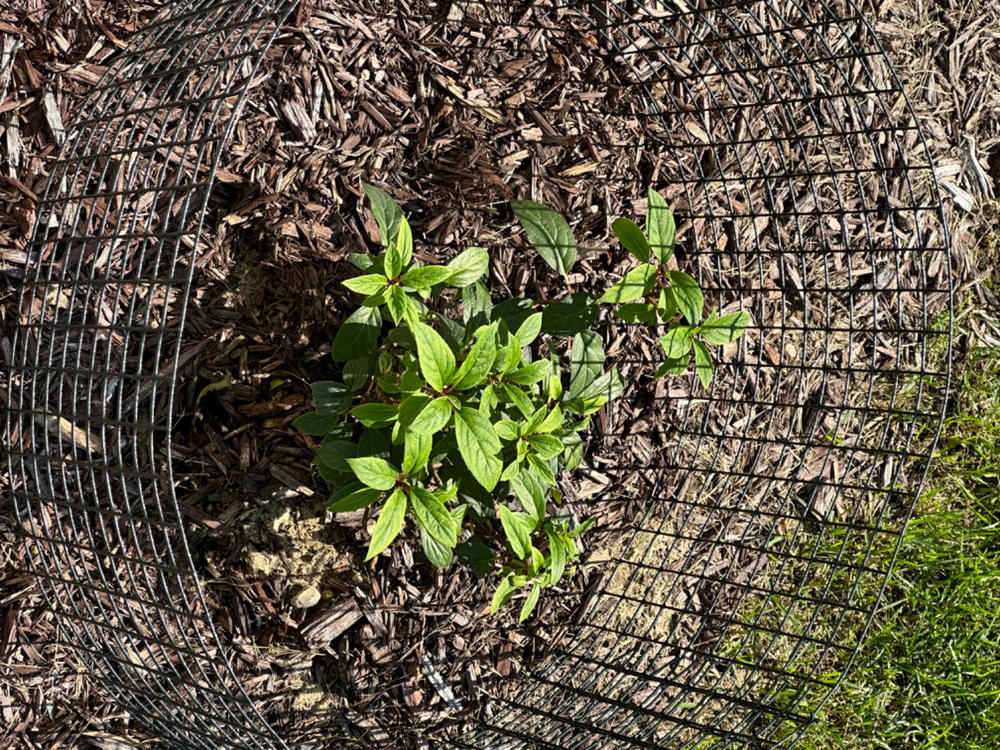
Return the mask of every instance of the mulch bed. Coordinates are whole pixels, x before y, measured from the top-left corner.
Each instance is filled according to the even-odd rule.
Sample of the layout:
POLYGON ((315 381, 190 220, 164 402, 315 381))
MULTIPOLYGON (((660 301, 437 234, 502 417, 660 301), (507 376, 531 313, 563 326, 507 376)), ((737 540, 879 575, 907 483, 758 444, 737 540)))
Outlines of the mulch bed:
MULTIPOLYGON (((441 260, 474 243, 491 249, 493 294, 548 299, 563 292, 555 276, 526 254, 505 202, 524 196, 550 202, 572 220, 583 260, 569 281, 574 289, 600 290, 627 265, 607 229, 612 218, 642 214, 644 184, 658 184, 681 215, 712 210, 670 179, 695 174, 712 158, 725 173, 737 174, 753 148, 660 155, 642 92, 605 61, 607 50, 585 23, 540 4, 512 12, 521 29, 496 22, 512 11, 456 2, 442 19, 415 4, 409 14, 387 16, 368 4, 315 1, 272 49, 222 163, 186 331, 174 435, 174 469, 216 627, 238 644, 238 667, 274 724, 299 735, 377 746, 402 746, 416 735, 433 741, 461 729, 465 711, 489 717, 534 662, 587 645, 599 659, 631 648, 635 668, 653 670, 660 655, 647 647, 668 632, 709 648, 723 636, 712 618, 699 619, 697 607, 733 607, 764 556, 751 547, 728 555, 713 539, 768 537, 767 524, 794 524, 769 503, 767 478, 738 484, 730 479, 764 464, 814 483, 800 510, 807 519, 852 511, 855 498, 824 493, 822 480, 872 468, 829 447, 764 455, 723 439, 735 415, 693 398, 692 376, 656 384, 647 375, 657 346, 646 333, 603 324, 606 347, 630 386, 620 403, 600 414, 588 448, 587 468, 561 484, 580 516, 599 516, 580 574, 566 590, 543 600, 539 617, 526 627, 481 615, 491 591, 466 572, 438 573, 422 562, 418 546, 400 546, 368 568, 360 565, 367 536, 361 515, 331 521, 323 512, 326 488, 309 466, 315 444, 289 426, 308 406, 308 383, 334 373, 326 353, 340 320, 356 301, 338 282, 350 272, 343 256, 374 245, 375 227, 360 202, 360 181, 376 182, 398 198, 414 227, 421 259, 441 260), (664 586, 653 601, 692 610, 689 617, 665 617, 647 598, 650 586, 664 586), (675 573, 641 567, 651 555, 673 561, 675 573), (606 638, 619 627, 647 635, 622 644, 606 638), (645 477, 648 462, 666 454, 673 468, 645 477), (311 586, 321 599, 308 609, 294 606, 311 586), (697 600, 687 599, 695 568, 703 579, 697 600), (681 507, 638 503, 652 493, 681 507), (713 506, 732 510, 723 521, 713 506), (689 492, 703 499, 686 507, 689 492)), ((36 197, 60 135, 110 55, 151 15, 147 4, 89 2, 83 11, 33 0, 0 12, 0 148, 7 158, 0 179, 0 344, 5 362, 36 197)), ((97 690, 61 642, 6 525, 0 527, 0 717, 0 747, 114 746, 118 741, 147 739, 97 690)), ((737 256, 731 251, 786 230, 750 219, 723 226, 697 219, 683 227, 677 261, 687 270, 701 267, 717 305, 748 306, 759 321, 781 318, 788 329, 804 323, 804 309, 826 309, 830 298, 802 290, 844 279, 849 269, 737 256)), ((767 363, 847 362, 847 336, 794 338, 779 330, 751 334, 744 349, 726 350, 715 388, 750 403, 756 395, 798 406, 771 410, 774 431, 807 439, 834 426, 836 415, 808 404, 840 401, 846 388, 867 388, 870 382, 815 375, 780 384, 767 363)), ((904 64, 936 72, 933 106, 942 107, 943 93, 975 86, 975 34, 961 38, 970 60, 962 70, 942 67, 951 52, 928 44, 926 57, 902 51, 904 64)), ((950 13, 897 3, 878 30, 895 45, 907 47, 925 20, 954 25, 950 13)), ((976 120, 983 154, 997 144, 997 101, 981 97, 976 120)), ((954 149, 946 114, 927 122, 931 149, 947 164, 954 149)), ((970 214, 953 213, 957 265, 975 226, 970 214)), ((922 313, 885 297, 881 314, 913 322, 922 313)), ((725 134, 727 124, 680 118, 675 126, 725 134)), ((13 518, 6 477, 0 477, 0 516, 13 518)), ((972 172, 947 172, 955 187, 971 189, 972 172)), ((706 105, 709 91, 688 92, 692 106, 706 105)), ((854 309, 860 328, 875 310, 854 309)), ((751 423, 763 416, 752 409, 738 414, 751 423)), ((748 193, 762 187, 747 174, 748 193)), ((630 685, 608 686, 628 696, 630 685)))

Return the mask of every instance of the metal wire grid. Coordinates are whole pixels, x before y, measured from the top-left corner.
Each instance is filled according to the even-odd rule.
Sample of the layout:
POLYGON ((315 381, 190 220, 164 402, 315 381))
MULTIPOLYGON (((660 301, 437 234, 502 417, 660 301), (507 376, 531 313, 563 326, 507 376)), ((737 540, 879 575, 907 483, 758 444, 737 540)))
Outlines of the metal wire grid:
POLYGON ((196 579, 175 496, 170 463, 170 424, 180 333, 195 264, 186 256, 196 247, 215 169, 263 54, 294 4, 277 2, 213 2, 194 0, 172 4, 135 37, 88 98, 51 170, 31 248, 34 274, 25 281, 15 345, 12 406, 8 422, 16 506, 42 592, 81 659, 120 703, 165 740, 190 747, 282 747, 284 742, 261 718, 230 669, 196 579))
MULTIPOLYGON (((951 331, 933 326, 928 312, 942 294, 950 302, 947 236, 922 138, 869 26, 853 3, 792 3, 669 4, 658 11, 613 3, 568 3, 552 14, 474 3, 447 36, 453 58, 548 54, 545 39, 594 34, 608 60, 622 71, 617 85, 637 89, 648 108, 640 111, 659 170, 690 233, 682 249, 711 300, 750 310, 758 324, 706 396, 682 385, 665 395, 633 382, 628 398, 660 401, 671 428, 619 426, 602 437, 607 450, 621 457, 619 471, 646 470, 644 513, 616 552, 590 614, 547 664, 492 696, 501 711, 455 746, 584 748, 790 744, 841 678, 818 671, 830 662, 847 667, 857 646, 873 604, 852 593, 883 582, 888 571, 868 560, 876 536, 898 538, 930 453, 940 420, 949 371, 927 366, 929 343, 951 331), (916 327, 902 313, 921 309, 916 327)), ((168 318, 168 301, 188 296, 213 169, 260 58, 290 5, 188 2, 173 5, 135 40, 91 98, 53 169, 33 246, 38 272, 25 286, 9 427, 18 505, 46 596, 86 661, 133 714, 168 740, 184 747, 282 747, 238 686, 214 631, 182 533, 170 468, 169 422, 183 319, 168 318)), ((621 194, 638 195, 651 174, 590 174, 621 194)), ((576 105, 598 119, 618 115, 598 98, 576 105)), ((636 150, 637 144, 607 139, 600 147, 636 150)), ((391 2, 372 12, 400 13, 391 2)), ((421 13, 410 6, 400 24, 421 13)))
MULTIPOLYGON (((585 4, 581 11, 646 95, 649 117, 665 123, 663 182, 682 186, 674 200, 693 224, 687 255, 709 297, 750 310, 764 329, 778 331, 779 362, 762 355, 762 337, 743 341, 745 374, 712 388, 706 403, 693 387, 684 394, 649 492, 648 512, 620 553, 588 620, 545 669, 532 674, 536 684, 497 697, 504 707, 494 724, 466 746, 502 746, 505 738, 536 747, 650 747, 790 744, 805 730, 855 654, 862 631, 841 626, 859 617, 867 624, 875 602, 854 598, 859 589, 882 588, 887 570, 868 561, 876 536, 899 537, 934 444, 913 442, 919 432, 937 433, 951 365, 928 366, 928 344, 951 334, 929 320, 934 295, 950 297, 946 232, 926 152, 910 110, 893 111, 903 95, 867 22, 854 4, 716 4, 658 16, 617 4, 585 4), (772 280, 766 268, 774 257, 794 258, 772 280), (846 358, 828 356, 837 337, 849 339, 846 358), (823 510, 811 521, 803 511, 824 492, 823 510), (917 325, 903 321, 902 305, 919 310, 917 325), (779 416, 794 411, 813 428, 779 416), (774 294, 783 297, 776 309, 763 301, 774 294), (850 589, 847 599, 830 593, 850 589)), ((620 457, 629 439, 605 435, 620 457)))

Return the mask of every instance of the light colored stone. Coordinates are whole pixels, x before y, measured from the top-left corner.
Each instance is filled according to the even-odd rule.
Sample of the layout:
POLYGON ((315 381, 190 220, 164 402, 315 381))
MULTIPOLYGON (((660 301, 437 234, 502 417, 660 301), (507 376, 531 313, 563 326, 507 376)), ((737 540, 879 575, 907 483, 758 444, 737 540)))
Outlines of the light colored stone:
POLYGON ((291 601, 292 606, 303 609, 307 609, 316 605, 321 599, 321 595, 319 591, 316 587, 310 585, 301 588, 292 596, 291 601))

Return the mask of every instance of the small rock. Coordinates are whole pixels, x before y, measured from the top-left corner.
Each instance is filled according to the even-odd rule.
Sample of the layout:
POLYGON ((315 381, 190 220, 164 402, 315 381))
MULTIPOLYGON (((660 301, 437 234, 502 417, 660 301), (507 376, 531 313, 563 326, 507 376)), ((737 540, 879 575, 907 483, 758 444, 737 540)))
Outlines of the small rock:
POLYGON ((310 585, 300 589, 292 596, 291 601, 292 606, 298 608, 307 609, 312 607, 319 603, 321 599, 321 595, 319 591, 316 587, 310 585))

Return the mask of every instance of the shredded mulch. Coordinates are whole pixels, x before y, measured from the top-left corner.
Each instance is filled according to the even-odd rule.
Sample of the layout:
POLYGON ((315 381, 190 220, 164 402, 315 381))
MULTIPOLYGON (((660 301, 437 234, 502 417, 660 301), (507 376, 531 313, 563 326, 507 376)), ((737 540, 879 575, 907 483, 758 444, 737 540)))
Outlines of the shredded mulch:
MULTIPOLYGON (((360 181, 376 182, 397 197, 412 222, 422 260, 444 260, 473 243, 491 249, 493 293, 547 299, 564 291, 558 278, 527 254, 505 203, 516 196, 548 201, 571 219, 584 258, 568 282, 573 290, 600 290, 628 263, 609 235, 610 220, 644 213, 643 186, 657 184, 680 215, 704 215, 714 198, 687 194, 670 177, 714 168, 733 175, 771 145, 689 150, 691 163, 658 155, 662 124, 643 116, 646 104, 588 25, 541 2, 516 11, 453 2, 445 18, 418 4, 390 16, 367 2, 315 2, 281 34, 270 52, 219 170, 185 334, 174 433, 174 472, 214 624, 237 648, 236 670, 269 719, 287 735, 346 746, 404 746, 416 736, 436 742, 463 729, 467 715, 489 716, 502 708, 519 675, 550 658, 590 650, 593 660, 629 652, 633 669, 655 671, 667 656, 651 646, 668 634, 708 649, 723 637, 717 618, 699 618, 699 608, 723 611, 767 562, 764 551, 714 544, 719 538, 768 539, 774 524, 799 527, 770 504, 768 479, 731 482, 763 465, 812 483, 799 512, 811 522, 855 510, 857 498, 827 491, 847 470, 863 476, 875 462, 832 447, 790 447, 778 456, 707 436, 727 434, 736 410, 709 409, 689 376, 658 384, 648 377, 657 346, 649 334, 601 321, 606 348, 630 385, 627 394, 595 422, 584 469, 561 483, 568 502, 580 516, 598 515, 580 572, 564 590, 544 598, 538 617, 521 628, 510 618, 482 617, 491 591, 466 571, 436 572, 422 561, 418 545, 400 545, 368 567, 361 565, 367 534, 364 514, 333 519, 324 511, 326 487, 309 466, 316 444, 289 426, 308 406, 308 383, 334 373, 327 353, 338 324, 357 302, 338 282, 350 272, 344 255, 375 246, 375 225, 361 203, 360 181), (671 466, 651 477, 645 467, 662 454, 671 466), (676 561, 673 573, 642 565, 651 559, 676 561), (645 637, 612 637, 620 629, 645 637)), ((984 4, 907 2, 868 4, 926 133, 945 201, 957 273, 983 309, 997 302, 981 280, 994 257, 1000 129, 996 11, 984 4)), ((6 366, 35 204, 64 128, 112 56, 155 10, 145 4, 17 0, 0 13, 0 350, 6 366)), ((6 475, 0 480, 0 747, 138 747, 152 743, 79 667, 26 569, 6 475)), ((864 440, 887 426, 888 417, 854 425, 819 407, 873 384, 862 374, 838 378, 834 369, 854 360, 846 331, 816 338, 765 329, 723 352, 716 388, 753 407, 738 416, 804 440, 837 427, 864 440), (772 366, 784 360, 816 369, 794 383, 780 383, 772 366), (769 399, 791 405, 763 413, 769 399)), ((804 326, 809 309, 844 316, 816 287, 841 283, 852 269, 784 256, 737 259, 732 251, 763 237, 796 246, 786 227, 749 217, 721 228, 700 218, 680 228, 679 267, 702 270, 720 307, 748 307, 761 322, 794 310, 784 328, 804 326)), ((873 295, 870 309, 851 309, 860 329, 880 314, 914 329, 924 313, 912 299, 873 295)), ((635 684, 555 671, 549 676, 641 702, 635 684)), ((686 136, 734 138, 726 121, 678 117, 686 136)), ((766 182, 747 173, 743 193, 717 197, 746 207, 759 199, 766 182)), ((685 91, 693 110, 716 103, 709 90, 685 91)), ((770 194, 774 213, 789 205, 802 196, 770 194)), ((993 337, 987 319, 972 324, 993 337)))

